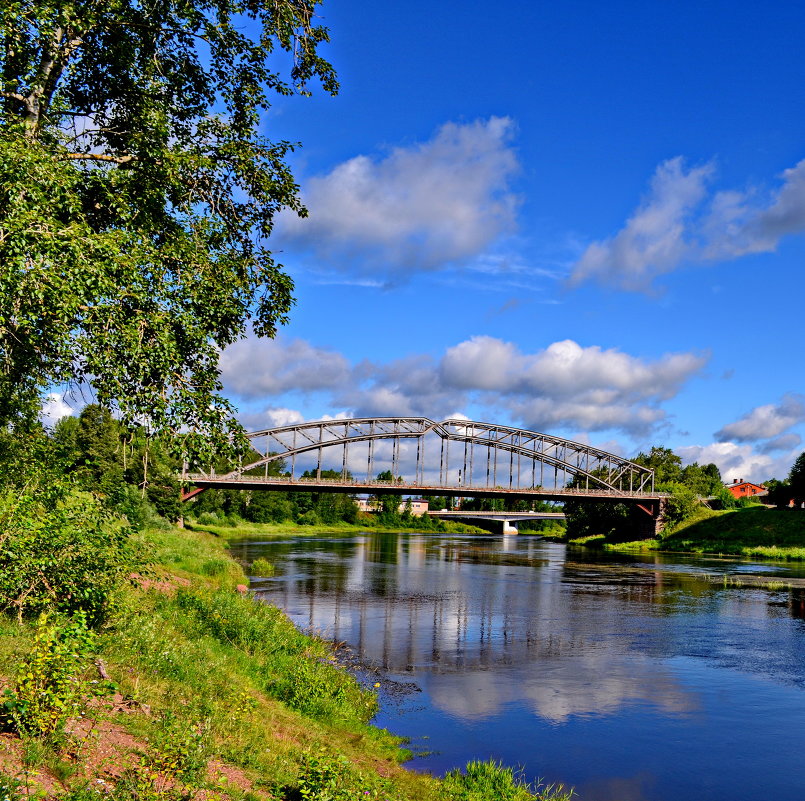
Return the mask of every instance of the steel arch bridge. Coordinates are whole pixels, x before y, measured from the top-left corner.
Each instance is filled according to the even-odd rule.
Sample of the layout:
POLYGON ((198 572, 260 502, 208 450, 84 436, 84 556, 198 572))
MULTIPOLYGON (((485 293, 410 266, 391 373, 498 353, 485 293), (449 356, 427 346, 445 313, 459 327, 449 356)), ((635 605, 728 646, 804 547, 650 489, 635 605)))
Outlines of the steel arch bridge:
POLYGON ((257 431, 247 435, 258 458, 241 463, 237 468, 219 476, 214 470, 183 474, 184 481, 198 488, 251 489, 498 497, 520 497, 563 500, 574 497, 647 503, 649 515, 658 516, 662 494, 654 491, 654 471, 618 456, 588 445, 524 429, 460 419, 450 419, 439 422, 423 417, 385 417, 318 421, 257 431), (378 480, 375 473, 380 468, 390 480, 378 480), (286 472, 277 476, 276 462, 282 463, 286 472), (305 464, 305 475, 297 475, 305 464))

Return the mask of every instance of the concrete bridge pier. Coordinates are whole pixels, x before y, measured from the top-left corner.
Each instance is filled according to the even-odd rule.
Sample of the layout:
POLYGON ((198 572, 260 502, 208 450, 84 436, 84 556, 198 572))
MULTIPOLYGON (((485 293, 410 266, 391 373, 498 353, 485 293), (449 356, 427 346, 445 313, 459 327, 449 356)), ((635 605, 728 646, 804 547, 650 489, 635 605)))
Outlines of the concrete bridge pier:
POLYGON ((519 532, 515 522, 509 519, 501 518, 490 518, 477 517, 469 515, 463 518, 457 515, 452 515, 448 518, 446 515, 443 519, 450 519, 486 530, 493 534, 500 535, 517 535, 519 532))

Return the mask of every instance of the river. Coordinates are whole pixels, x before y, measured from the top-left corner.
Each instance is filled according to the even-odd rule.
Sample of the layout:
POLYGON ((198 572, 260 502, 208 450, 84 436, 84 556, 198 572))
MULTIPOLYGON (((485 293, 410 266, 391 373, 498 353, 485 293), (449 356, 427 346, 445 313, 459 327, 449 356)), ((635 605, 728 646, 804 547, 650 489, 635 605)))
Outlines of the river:
POLYGON ((261 555, 276 564, 275 576, 252 581, 258 596, 281 606, 298 626, 351 646, 361 660, 382 669, 381 711, 373 722, 410 739, 415 756, 409 768, 441 774, 472 759, 491 758, 522 769, 524 778, 574 786, 580 801, 752 801, 801 801, 805 796, 805 608, 805 568, 726 559, 604 553, 546 542, 537 537, 367 533, 354 536, 234 544, 233 555, 249 562, 261 555))

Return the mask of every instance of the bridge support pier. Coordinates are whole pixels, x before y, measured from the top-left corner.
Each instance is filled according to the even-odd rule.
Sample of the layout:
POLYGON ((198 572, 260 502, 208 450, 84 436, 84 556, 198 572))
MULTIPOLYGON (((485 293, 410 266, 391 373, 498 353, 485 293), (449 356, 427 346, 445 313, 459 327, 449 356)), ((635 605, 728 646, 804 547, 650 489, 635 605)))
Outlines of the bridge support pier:
POLYGON ((507 519, 502 519, 478 518, 471 516, 464 518, 456 516, 452 516, 448 519, 454 520, 483 529, 497 535, 517 535, 519 532, 516 524, 507 519))
POLYGON ((666 502, 665 497, 636 505, 636 512, 638 524, 638 535, 642 538, 656 538, 662 533, 666 520, 666 502))

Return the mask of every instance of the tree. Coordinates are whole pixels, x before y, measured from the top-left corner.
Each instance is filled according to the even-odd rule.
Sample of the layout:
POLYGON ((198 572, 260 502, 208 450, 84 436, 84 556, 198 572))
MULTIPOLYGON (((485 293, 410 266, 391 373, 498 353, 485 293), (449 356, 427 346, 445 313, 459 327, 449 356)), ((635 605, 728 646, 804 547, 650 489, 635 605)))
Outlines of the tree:
POLYGON ((643 466, 653 469, 655 473, 655 484, 681 483, 682 473, 681 458, 668 448, 653 446, 647 454, 641 452, 635 457, 634 462, 643 466))
MULTIPOLYGON (((375 501, 383 518, 397 518, 399 514, 400 496, 395 494, 387 493, 379 493, 370 497, 370 499, 375 501)), ((392 483, 395 481, 393 474, 390 470, 380 472, 377 476, 377 481, 392 483)))
POLYGON ((795 503, 798 506, 805 502, 805 451, 795 460, 788 477, 788 484, 795 503))
POLYGON ((724 487, 718 467, 712 463, 702 466, 695 462, 681 469, 681 483, 702 497, 717 496, 724 487))
POLYGON ((106 492, 123 483, 123 469, 121 455, 122 446, 119 427, 107 409, 95 404, 90 404, 83 409, 79 417, 75 436, 76 452, 76 461, 74 466, 86 488, 106 492))
POLYGON ((338 89, 332 66, 317 53, 328 32, 313 21, 319 0, 209 0, 195 3, 172 0, 145 5, 138 0, 17 0, 0 6, 0 261, 0 426, 18 425, 36 416, 41 394, 48 386, 91 384, 99 404, 118 409, 124 422, 146 419, 157 432, 188 432, 178 441, 204 459, 233 432, 240 435, 230 404, 220 395, 219 351, 244 335, 250 323, 257 336, 273 336, 292 305, 292 282, 266 247, 276 213, 285 207, 305 215, 285 159, 293 144, 269 141, 257 131, 271 95, 307 94, 315 78, 332 94, 338 89), (287 79, 269 64, 276 50, 291 53, 287 79))
POLYGON ((763 482, 766 487, 768 492, 767 499, 768 503, 772 504, 779 507, 787 507, 793 497, 791 488, 786 481, 781 481, 775 478, 771 478, 763 482))

